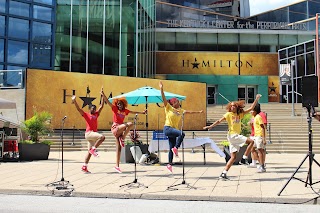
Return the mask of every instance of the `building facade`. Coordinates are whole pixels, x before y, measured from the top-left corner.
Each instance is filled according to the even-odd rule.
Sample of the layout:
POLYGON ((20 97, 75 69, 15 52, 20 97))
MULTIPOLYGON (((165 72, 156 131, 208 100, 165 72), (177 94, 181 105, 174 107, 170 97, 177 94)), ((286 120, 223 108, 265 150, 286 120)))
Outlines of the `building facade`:
MULTIPOLYGON (((207 104, 224 104, 231 100, 244 100, 250 104, 257 93, 263 94, 261 102, 282 102, 290 89, 289 86, 282 86, 279 80, 279 63, 278 50, 302 43, 306 44, 316 38, 316 14, 320 7, 320 0, 306 0, 254 16, 249 16, 250 9, 248 0, 167 0, 163 1, 147 0, 42 0, 1 0, 0 5, 0 70, 13 70, 29 68, 111 75, 190 81, 207 83, 207 104)), ((0 72, 0 85, 15 86, 21 77, 19 73, 0 72)), ((302 73, 308 73, 312 64, 311 60, 317 60, 316 54, 306 53, 303 58, 308 61, 304 67, 309 70, 302 73)), ((295 66, 300 69, 303 66, 295 66)))
MULTIPOLYGON (((320 1, 304 1, 251 17, 241 17, 209 10, 205 5, 201 6, 204 1, 199 0, 191 1, 172 1, 161 2, 157 3, 157 74, 167 79, 203 82, 207 83, 208 104, 225 103, 231 100, 244 100, 249 103, 254 100, 255 94, 259 93, 263 94, 261 102, 282 102, 281 86, 279 81, 278 50, 293 45, 309 41, 315 38, 315 16, 320 7, 320 1), (168 58, 175 59, 169 62, 168 58)), ((231 3, 236 4, 237 0, 231 3)))
MULTIPOLYGON (((0 70, 22 70, 29 67, 44 69, 53 69, 54 59, 54 46, 55 40, 54 36, 55 30, 55 16, 56 0, 0 0, 0 70)), ((16 86, 20 83, 21 85, 21 72, 0 72, 0 84, 5 87, 16 86)))

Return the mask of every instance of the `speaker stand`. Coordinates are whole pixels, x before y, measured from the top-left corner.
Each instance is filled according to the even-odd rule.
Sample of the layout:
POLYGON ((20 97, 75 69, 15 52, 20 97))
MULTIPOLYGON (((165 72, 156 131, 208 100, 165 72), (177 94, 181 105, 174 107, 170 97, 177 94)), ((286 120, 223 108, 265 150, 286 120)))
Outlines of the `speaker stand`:
POLYGON ((311 186, 320 182, 320 181, 316 182, 312 182, 312 163, 315 162, 320 168, 320 164, 314 159, 314 155, 312 149, 312 128, 311 124, 312 120, 311 113, 310 111, 314 108, 310 104, 307 108, 308 112, 308 119, 307 117, 308 123, 308 128, 309 136, 308 134, 309 144, 309 149, 307 154, 302 161, 296 170, 289 179, 283 187, 278 194, 278 196, 280 196, 282 192, 292 179, 295 179, 305 183, 305 187, 307 187, 307 185, 311 186), (303 164, 308 158, 309 161, 309 165, 308 172, 307 176, 306 181, 302 180, 293 176, 297 173, 303 164))

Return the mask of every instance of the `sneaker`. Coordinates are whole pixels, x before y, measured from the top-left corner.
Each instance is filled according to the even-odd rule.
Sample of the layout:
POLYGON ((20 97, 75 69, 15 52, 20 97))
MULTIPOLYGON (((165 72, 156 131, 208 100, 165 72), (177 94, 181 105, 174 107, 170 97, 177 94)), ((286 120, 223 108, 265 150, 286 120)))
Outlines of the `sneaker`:
POLYGON ((266 172, 266 169, 261 166, 259 167, 257 172, 259 173, 263 173, 266 172))
POLYGON ((171 149, 175 156, 178 157, 178 149, 175 147, 174 147, 171 149))
POLYGON ((256 168, 257 166, 257 164, 250 163, 247 167, 250 168, 256 168))
POLYGON ((173 173, 172 169, 172 165, 171 164, 167 164, 166 168, 171 172, 169 173, 173 173))
POLYGON ((99 157, 99 155, 96 149, 92 149, 92 147, 89 151, 89 153, 95 157, 99 157))
POLYGON ((121 167, 116 167, 115 165, 114 170, 118 172, 118 173, 122 173, 121 169, 119 168, 121 167))
POLYGON ((243 157, 239 163, 241 165, 249 165, 248 159, 245 159, 243 157))
POLYGON ((81 168, 82 172, 85 172, 83 173, 88 174, 92 172, 88 171, 87 166, 82 166, 82 170, 81 168))
POLYGON ((227 176, 227 174, 225 173, 221 173, 221 176, 220 174, 219 179, 226 181, 226 180, 230 180, 227 176))
POLYGON ((119 143, 122 148, 125 146, 124 141, 125 140, 121 137, 123 136, 119 136, 118 141, 119 139, 119 143))

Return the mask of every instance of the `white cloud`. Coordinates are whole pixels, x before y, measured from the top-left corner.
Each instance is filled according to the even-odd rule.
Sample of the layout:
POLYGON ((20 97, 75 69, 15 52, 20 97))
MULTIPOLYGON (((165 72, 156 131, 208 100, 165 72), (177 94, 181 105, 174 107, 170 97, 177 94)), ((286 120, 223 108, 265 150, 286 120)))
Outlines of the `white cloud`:
POLYGON ((18 52, 15 53, 17 54, 11 53, 12 54, 8 53, 11 55, 8 55, 8 61, 20 64, 27 64, 28 62, 28 51, 26 50, 21 50, 18 52))
POLYGON ((294 3, 302 1, 300 0, 250 0, 250 14, 251 16, 256 14, 261 13, 278 8, 284 6, 294 3))

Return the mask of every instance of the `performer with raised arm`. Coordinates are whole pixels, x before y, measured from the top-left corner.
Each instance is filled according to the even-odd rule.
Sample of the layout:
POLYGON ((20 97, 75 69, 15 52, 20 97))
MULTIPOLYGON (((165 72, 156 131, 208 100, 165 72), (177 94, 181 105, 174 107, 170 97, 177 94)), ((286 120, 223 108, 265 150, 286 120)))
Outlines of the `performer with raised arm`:
POLYGON ((88 152, 85 157, 85 161, 83 166, 82 167, 82 171, 85 173, 90 173, 87 168, 91 155, 98 157, 98 153, 96 149, 97 148, 98 148, 105 139, 105 136, 97 132, 98 125, 98 121, 97 120, 102 110, 104 105, 103 101, 97 111, 95 105, 90 105, 89 108, 89 114, 88 112, 84 112, 79 106, 76 100, 76 96, 72 96, 72 102, 81 115, 85 119, 86 123, 86 128, 85 137, 88 142, 88 152))
POLYGON ((127 116, 129 113, 134 114, 146 114, 148 110, 145 110, 141 112, 132 111, 128 109, 127 108, 128 104, 126 99, 125 98, 125 97, 114 99, 112 103, 111 103, 105 95, 103 91, 101 91, 101 95, 103 96, 104 102, 108 104, 111 108, 113 113, 113 123, 111 129, 111 131, 115 137, 116 141, 116 165, 114 168, 118 173, 122 173, 122 172, 119 165, 120 163, 120 158, 121 150, 125 145, 124 141, 126 137, 130 130, 134 127, 132 122, 124 122, 125 116, 127 116))
POLYGON ((252 104, 248 109, 244 110, 244 101, 238 101, 229 103, 226 108, 228 112, 223 115, 224 116, 209 126, 206 126, 202 129, 210 129, 216 126, 222 122, 222 121, 226 120, 228 124, 228 131, 227 138, 230 144, 229 146, 230 150, 231 157, 227 163, 224 170, 219 178, 225 180, 229 180, 227 173, 230 168, 233 164, 236 158, 237 153, 241 147, 239 145, 246 143, 248 146, 244 154, 243 158, 248 165, 248 155, 252 148, 254 141, 251 139, 244 136, 240 134, 241 132, 241 120, 244 116, 244 114, 249 113, 254 108, 261 96, 261 95, 257 93, 255 101, 252 104))
POLYGON ((164 134, 168 137, 169 141, 169 145, 170 149, 168 154, 169 162, 166 167, 170 172, 171 173, 173 172, 172 167, 173 158, 173 154, 175 154, 175 156, 178 156, 178 149, 180 146, 185 136, 185 134, 179 130, 179 123, 183 114, 199 113, 203 113, 203 110, 197 111, 188 111, 181 108, 180 107, 180 103, 178 99, 176 98, 171 98, 171 99, 167 101, 164 93, 162 80, 161 82, 160 80, 159 85, 164 105, 166 118, 164 128, 163 130, 164 134))

